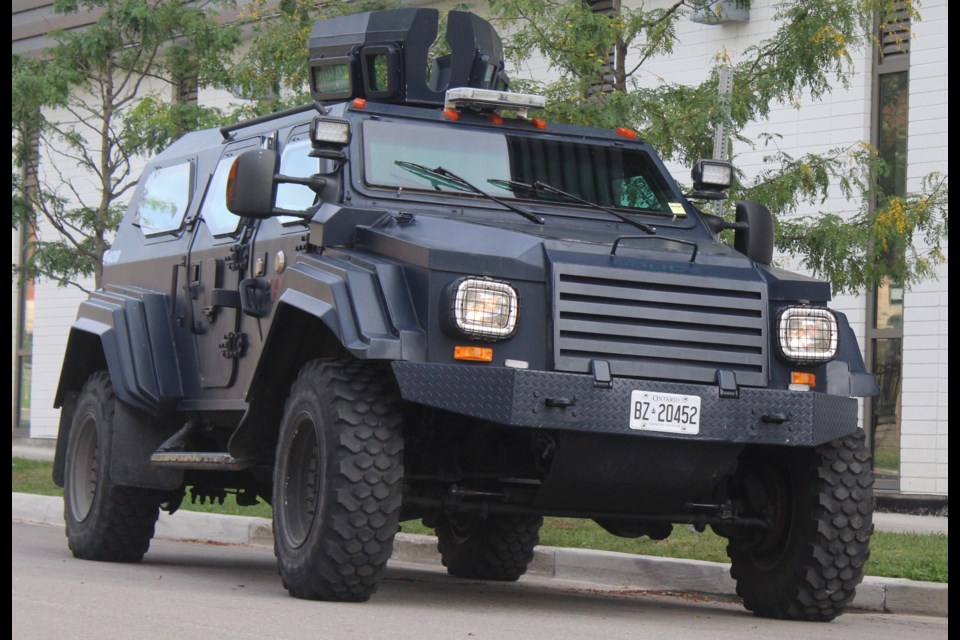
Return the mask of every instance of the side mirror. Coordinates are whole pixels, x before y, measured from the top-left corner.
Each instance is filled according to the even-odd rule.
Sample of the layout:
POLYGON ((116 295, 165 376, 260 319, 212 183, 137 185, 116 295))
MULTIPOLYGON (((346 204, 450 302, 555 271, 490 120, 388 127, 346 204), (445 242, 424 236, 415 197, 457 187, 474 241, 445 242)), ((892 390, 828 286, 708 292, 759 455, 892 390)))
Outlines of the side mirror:
POLYGON ((305 186, 320 194, 327 182, 324 178, 317 176, 302 178, 276 174, 279 162, 279 157, 275 150, 267 149, 257 149, 245 152, 239 155, 234 162, 229 173, 226 188, 226 198, 228 210, 238 216, 257 219, 266 219, 276 215, 288 215, 308 219, 312 214, 305 211, 294 211, 275 207, 277 185, 284 183, 297 184, 305 186))
POLYGON ((752 260, 761 264, 769 265, 772 261, 774 242, 774 227, 773 218, 768 208, 756 202, 746 200, 737 202, 736 207, 736 224, 743 223, 744 226, 737 228, 735 232, 734 245, 735 249, 752 260))
POLYGON ((274 204, 276 196, 276 183, 274 179, 279 162, 279 155, 273 149, 257 149, 244 152, 236 158, 229 172, 226 189, 226 202, 228 210, 236 215, 249 218, 265 219, 274 215, 274 204))

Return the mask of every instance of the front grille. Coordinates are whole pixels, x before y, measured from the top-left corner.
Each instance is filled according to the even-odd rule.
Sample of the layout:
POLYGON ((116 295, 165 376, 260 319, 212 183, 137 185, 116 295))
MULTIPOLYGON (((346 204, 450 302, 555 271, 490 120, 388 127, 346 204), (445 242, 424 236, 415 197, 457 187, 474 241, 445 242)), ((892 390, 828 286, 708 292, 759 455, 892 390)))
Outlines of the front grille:
POLYGON ((589 372, 591 359, 607 360, 614 375, 655 379, 713 383, 719 369, 734 371, 738 385, 767 386, 767 303, 765 283, 653 271, 616 269, 580 265, 554 264, 554 358, 557 371, 589 372))

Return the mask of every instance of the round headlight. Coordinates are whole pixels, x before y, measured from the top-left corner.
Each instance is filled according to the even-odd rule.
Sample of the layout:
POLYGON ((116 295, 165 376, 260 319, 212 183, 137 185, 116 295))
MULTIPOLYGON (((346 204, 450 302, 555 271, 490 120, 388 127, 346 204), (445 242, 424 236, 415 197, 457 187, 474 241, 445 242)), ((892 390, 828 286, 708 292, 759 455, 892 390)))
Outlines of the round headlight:
POLYGON ((799 364, 811 364, 827 362, 836 356, 838 348, 838 326, 836 318, 829 309, 810 307, 788 307, 781 311, 778 318, 778 344, 782 357, 799 364))
POLYGON ((509 337, 516 331, 519 303, 518 295, 514 287, 505 282, 476 278, 466 278, 458 282, 454 290, 452 315, 456 328, 465 335, 478 338, 495 340, 509 337))

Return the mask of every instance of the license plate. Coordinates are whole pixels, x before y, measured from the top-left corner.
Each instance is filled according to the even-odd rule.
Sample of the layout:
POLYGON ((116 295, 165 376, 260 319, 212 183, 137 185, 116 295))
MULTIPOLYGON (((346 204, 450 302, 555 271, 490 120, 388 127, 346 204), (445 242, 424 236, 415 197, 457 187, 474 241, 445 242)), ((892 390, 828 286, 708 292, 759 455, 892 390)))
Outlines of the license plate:
POLYGON ((699 433, 701 398, 695 395, 685 395, 635 390, 631 394, 629 429, 636 430, 676 433, 693 435, 699 433))

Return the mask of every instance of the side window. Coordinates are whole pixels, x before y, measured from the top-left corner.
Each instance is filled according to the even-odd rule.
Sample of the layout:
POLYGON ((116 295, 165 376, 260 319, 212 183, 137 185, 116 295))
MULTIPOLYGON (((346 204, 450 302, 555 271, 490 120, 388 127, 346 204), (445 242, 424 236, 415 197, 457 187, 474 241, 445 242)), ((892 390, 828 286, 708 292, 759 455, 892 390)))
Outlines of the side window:
POLYGON ((191 194, 192 162, 188 161, 172 166, 158 168, 147 178, 137 210, 137 216, 142 232, 148 236, 175 231, 180 228, 189 204, 191 194))
POLYGON ((220 160, 212 178, 201 206, 201 216, 213 236, 221 236, 233 233, 237 228, 240 218, 228 210, 226 204, 226 185, 230 169, 238 153, 246 149, 227 152, 220 160))
MULTIPOLYGON (((312 148, 309 138, 305 137, 301 139, 293 139, 286 144, 281 155, 280 168, 280 174, 296 177, 307 177, 319 173, 320 169, 319 159, 308 156, 312 148)), ((276 207, 300 211, 308 209, 315 203, 316 195, 311 189, 303 185, 281 184, 277 187, 276 207)), ((284 224, 301 220, 291 216, 281 216, 277 219, 284 224)))

